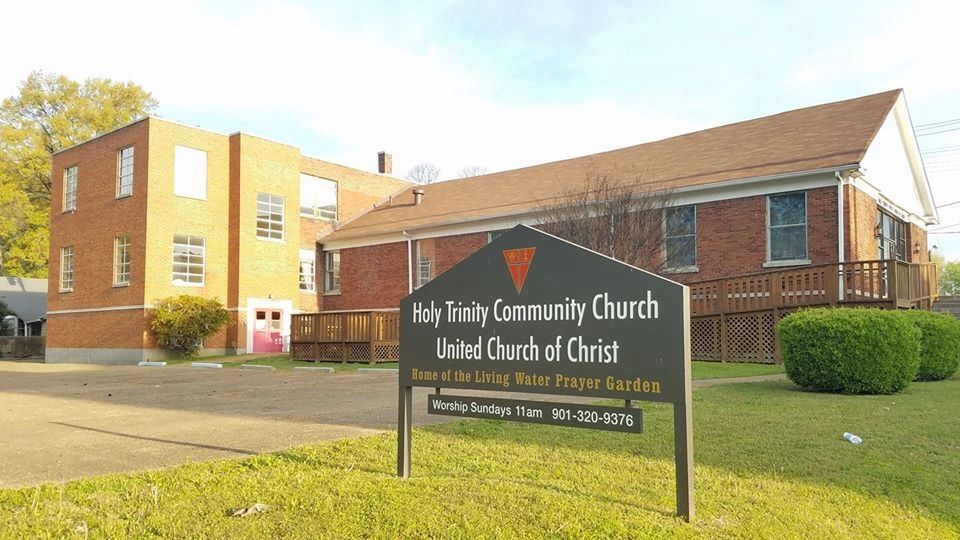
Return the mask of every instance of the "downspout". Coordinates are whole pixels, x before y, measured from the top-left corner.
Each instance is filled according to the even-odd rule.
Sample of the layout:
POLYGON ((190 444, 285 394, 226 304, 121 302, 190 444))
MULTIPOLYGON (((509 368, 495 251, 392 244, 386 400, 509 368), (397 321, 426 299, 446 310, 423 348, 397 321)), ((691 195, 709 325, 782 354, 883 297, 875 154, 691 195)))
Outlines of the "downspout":
POLYGON ((838 265, 839 269, 838 278, 839 301, 844 300, 844 288, 843 265, 845 261, 845 234, 843 177, 839 171, 835 171, 835 175, 838 181, 838 248, 838 265))
POLYGON ((402 235, 407 238, 407 254, 408 258, 407 262, 408 272, 408 294, 411 294, 413 291, 413 271, 412 266, 413 262, 412 247, 412 239, 405 229, 404 231, 401 231, 402 235))

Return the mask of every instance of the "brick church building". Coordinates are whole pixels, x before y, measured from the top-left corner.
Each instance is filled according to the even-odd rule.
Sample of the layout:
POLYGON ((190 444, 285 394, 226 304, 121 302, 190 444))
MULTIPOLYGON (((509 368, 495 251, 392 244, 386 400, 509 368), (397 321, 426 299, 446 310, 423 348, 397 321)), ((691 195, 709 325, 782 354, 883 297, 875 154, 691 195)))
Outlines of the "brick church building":
POLYGON ((521 224, 541 224, 543 203, 572 192, 593 174, 637 178, 648 187, 672 191, 670 207, 663 210, 663 257, 658 271, 674 280, 689 284, 743 275, 855 261, 892 260, 915 263, 928 261, 927 227, 939 221, 902 90, 895 90, 849 100, 809 107, 611 151, 486 175, 409 188, 317 238, 323 252, 323 275, 318 302, 322 311, 397 309, 400 299, 486 244, 497 232, 521 224))

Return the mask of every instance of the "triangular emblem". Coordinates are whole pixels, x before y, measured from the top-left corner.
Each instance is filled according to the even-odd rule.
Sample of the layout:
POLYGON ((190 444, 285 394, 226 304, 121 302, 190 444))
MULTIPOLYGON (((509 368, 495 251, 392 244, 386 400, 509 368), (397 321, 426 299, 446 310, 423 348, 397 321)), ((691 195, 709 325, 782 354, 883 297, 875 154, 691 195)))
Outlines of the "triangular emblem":
POLYGON ((536 248, 522 248, 518 249, 504 250, 503 254, 510 274, 518 294, 521 292, 533 258, 536 248))

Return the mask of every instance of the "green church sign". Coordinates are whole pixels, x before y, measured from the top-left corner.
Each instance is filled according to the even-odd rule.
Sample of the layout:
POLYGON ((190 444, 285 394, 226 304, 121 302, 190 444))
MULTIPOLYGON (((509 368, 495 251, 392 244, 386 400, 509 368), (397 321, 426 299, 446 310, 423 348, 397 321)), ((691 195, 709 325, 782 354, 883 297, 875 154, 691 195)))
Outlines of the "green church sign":
POLYGON ((410 470, 410 430, 412 415, 412 388, 418 386, 438 389, 428 400, 428 413, 509 420, 637 432, 642 431, 642 412, 636 408, 515 400, 488 397, 439 395, 440 388, 621 399, 673 403, 674 411, 678 514, 693 519, 692 432, 689 337, 689 288, 526 226, 517 226, 401 301, 398 475, 408 477, 410 470))

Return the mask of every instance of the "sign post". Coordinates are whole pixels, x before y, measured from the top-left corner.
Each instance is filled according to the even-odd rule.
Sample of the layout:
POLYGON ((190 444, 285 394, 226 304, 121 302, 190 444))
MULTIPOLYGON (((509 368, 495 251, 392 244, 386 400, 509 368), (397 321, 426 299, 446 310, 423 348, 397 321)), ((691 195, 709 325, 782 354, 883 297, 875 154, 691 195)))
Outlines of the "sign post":
POLYGON ((415 386, 437 389, 428 398, 428 413, 499 419, 641 433, 642 411, 631 406, 633 400, 673 403, 677 513, 688 521, 694 519, 693 460, 689 320, 689 289, 682 285, 570 243, 522 224, 506 233, 401 301, 398 431, 398 476, 405 478, 410 475, 411 451, 412 391, 415 386), (619 399, 625 407, 616 407, 441 394, 440 388, 452 388, 619 399))

